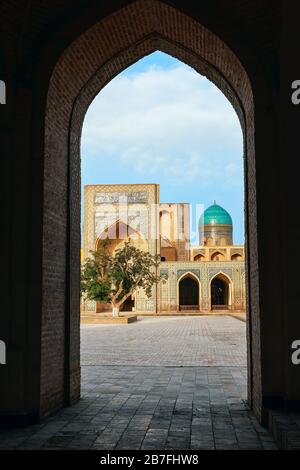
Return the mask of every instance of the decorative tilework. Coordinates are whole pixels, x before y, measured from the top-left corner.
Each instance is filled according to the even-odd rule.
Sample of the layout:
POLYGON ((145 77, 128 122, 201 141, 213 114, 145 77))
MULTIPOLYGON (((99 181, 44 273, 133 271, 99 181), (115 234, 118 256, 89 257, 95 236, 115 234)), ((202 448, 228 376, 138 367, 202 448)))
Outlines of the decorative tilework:
POLYGON ((191 273, 195 275, 199 280, 200 276, 200 269, 179 269, 181 270, 177 270, 177 279, 178 279, 183 275, 187 273, 191 273))
POLYGON ((116 204, 124 202, 131 203, 129 204, 136 203, 148 203, 148 195, 147 191, 137 191, 135 192, 95 192, 95 204, 116 204))

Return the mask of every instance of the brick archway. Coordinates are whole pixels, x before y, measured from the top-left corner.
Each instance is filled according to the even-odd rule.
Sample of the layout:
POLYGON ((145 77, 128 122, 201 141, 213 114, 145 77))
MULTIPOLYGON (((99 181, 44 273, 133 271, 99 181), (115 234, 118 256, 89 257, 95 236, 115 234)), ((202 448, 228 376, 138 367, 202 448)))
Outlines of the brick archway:
POLYGON ((43 278, 41 368, 41 417, 80 396, 79 329, 80 203, 80 138, 83 120, 89 105, 97 93, 115 76, 127 67, 144 56, 158 50, 165 52, 188 64, 215 83, 230 101, 239 116, 244 136, 246 221, 248 259, 247 270, 252 283, 248 287, 249 316, 248 321, 249 381, 249 400, 255 397, 254 407, 259 415, 261 406, 260 325, 258 290, 256 223, 256 194, 254 140, 254 106, 251 86, 245 70, 235 54, 217 36, 197 22, 176 9, 156 0, 138 0, 105 18, 82 34, 62 53, 52 73, 48 92, 45 122, 44 161, 43 278), (256 375, 252 377, 252 365, 255 361, 256 375), (256 326, 254 335, 251 327, 253 319, 256 326))

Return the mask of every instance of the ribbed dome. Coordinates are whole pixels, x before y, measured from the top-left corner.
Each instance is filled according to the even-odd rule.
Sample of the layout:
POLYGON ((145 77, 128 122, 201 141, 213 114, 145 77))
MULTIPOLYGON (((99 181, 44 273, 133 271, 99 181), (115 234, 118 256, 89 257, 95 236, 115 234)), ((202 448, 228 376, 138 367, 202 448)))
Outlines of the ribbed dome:
POLYGON ((230 215, 225 209, 218 205, 219 204, 214 203, 213 205, 207 208, 201 216, 199 222, 199 226, 200 224, 209 225, 232 225, 232 219, 230 215))

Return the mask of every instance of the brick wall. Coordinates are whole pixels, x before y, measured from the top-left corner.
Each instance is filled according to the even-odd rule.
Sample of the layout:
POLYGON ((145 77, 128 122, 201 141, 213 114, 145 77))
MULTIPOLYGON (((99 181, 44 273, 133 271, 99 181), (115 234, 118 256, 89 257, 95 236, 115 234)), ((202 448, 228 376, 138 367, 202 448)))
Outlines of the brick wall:
POLYGON ((8 271, 3 286, 3 313, 0 317, 0 331, 7 343, 9 360, 7 369, 1 369, 0 411, 38 411, 43 416, 79 397, 80 385, 79 344, 79 299, 80 137, 82 124, 87 107, 97 92, 119 72, 140 58, 158 49, 175 56, 212 80, 226 95, 238 113, 245 137, 245 187, 246 195, 248 300, 251 312, 248 317, 249 373, 249 391, 256 414, 260 417, 263 394, 282 394, 282 351, 281 272, 276 263, 282 237, 289 236, 279 230, 269 209, 279 190, 281 157, 277 143, 279 43, 281 2, 257 1, 212 0, 208 2, 187 2, 183 0, 169 0, 168 4, 152 0, 132 2, 117 0, 108 2, 73 0, 71 9, 69 0, 45 0, 41 2, 8 0, 0 4, 1 45, 0 60, 1 78, 7 81, 7 106, 1 108, 0 127, 3 175, 2 184, 6 197, 0 199, 3 204, 3 262, 8 271), (275 361, 277 367, 269 374, 271 361, 275 361), (15 376, 20 380, 15 388, 15 376))
MULTIPOLYGON (((108 81, 125 68, 143 56, 159 49, 187 63, 216 83, 232 103, 240 118, 247 144, 245 157, 248 164, 248 188, 247 199, 251 209, 252 225, 249 225, 249 241, 254 260, 256 255, 255 220, 255 166, 253 146, 253 99, 249 80, 239 60, 221 40, 198 23, 165 4, 150 0, 143 0, 131 4, 95 25, 73 42, 60 58, 52 75, 48 97, 47 107, 45 141, 44 282, 42 370, 42 400, 46 411, 62 401, 64 386, 64 368, 61 360, 67 347, 64 334, 65 328, 71 340, 70 363, 72 371, 78 370, 78 327, 79 305, 78 278, 79 265, 80 149, 80 131, 85 113, 92 99, 108 81)), ((249 263, 250 275, 253 286, 256 281, 256 265, 249 263)), ((252 314, 258 318, 257 298, 252 296, 252 314)), ((259 323, 255 320, 256 336, 259 337, 259 323)), ((79 386, 74 378, 76 391, 74 395, 78 394, 79 386)), ((80 377, 75 371, 75 377, 80 377)))

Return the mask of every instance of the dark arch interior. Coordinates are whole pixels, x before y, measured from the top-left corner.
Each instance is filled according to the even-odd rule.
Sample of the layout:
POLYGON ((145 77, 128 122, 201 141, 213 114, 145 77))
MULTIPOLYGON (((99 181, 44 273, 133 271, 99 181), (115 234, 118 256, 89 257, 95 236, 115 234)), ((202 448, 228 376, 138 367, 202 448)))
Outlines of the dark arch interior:
POLYGON ((179 286, 179 306, 180 310, 193 309, 199 309, 199 286, 198 282, 194 279, 190 277, 186 277, 180 281, 179 286))
POLYGON ((135 306, 135 302, 133 297, 131 295, 124 303, 122 307, 121 306, 121 311, 127 312, 131 312, 135 306))
POLYGON ((229 293, 228 284, 223 280, 219 278, 216 278, 212 280, 211 285, 211 303, 212 309, 215 307, 227 307, 228 309, 229 299, 229 293))

